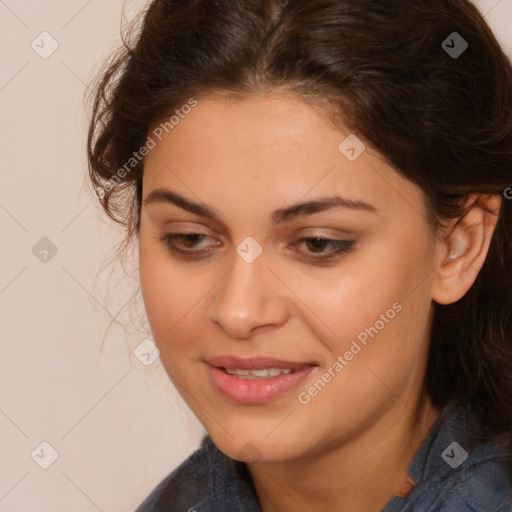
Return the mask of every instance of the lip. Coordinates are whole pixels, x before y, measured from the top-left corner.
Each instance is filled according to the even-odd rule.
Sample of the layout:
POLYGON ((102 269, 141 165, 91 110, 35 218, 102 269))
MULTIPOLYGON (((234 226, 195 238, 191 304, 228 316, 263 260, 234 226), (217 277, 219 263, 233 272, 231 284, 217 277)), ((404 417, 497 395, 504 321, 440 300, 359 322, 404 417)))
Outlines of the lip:
POLYGON ((307 366, 317 366, 317 364, 309 361, 303 362, 295 362, 263 356, 250 358, 240 358, 233 356, 228 355, 224 356, 220 356, 209 359, 207 363, 216 368, 237 369, 245 369, 249 370, 273 368, 290 369, 297 371, 302 369, 307 366))
POLYGON ((256 405, 267 403, 278 398, 292 390, 318 367, 314 362, 297 362, 287 361, 270 357, 259 357, 243 359, 232 356, 220 356, 207 361, 211 380, 216 389, 226 398, 239 404, 256 405), (294 372, 286 375, 282 374, 278 376, 261 379, 245 379, 225 373, 225 369, 242 369, 251 370, 268 368, 292 369, 294 372))

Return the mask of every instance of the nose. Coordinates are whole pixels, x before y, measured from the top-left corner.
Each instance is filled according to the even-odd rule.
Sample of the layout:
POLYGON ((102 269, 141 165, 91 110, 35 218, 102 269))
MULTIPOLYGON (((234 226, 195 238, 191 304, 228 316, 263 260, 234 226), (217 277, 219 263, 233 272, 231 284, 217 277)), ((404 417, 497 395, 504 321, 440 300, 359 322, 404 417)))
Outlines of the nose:
POLYGON ((233 264, 231 269, 218 285, 210 309, 210 319, 232 338, 246 339, 258 332, 281 326, 285 323, 289 315, 283 285, 267 267, 262 255, 252 263, 248 263, 235 253, 233 257, 233 264))

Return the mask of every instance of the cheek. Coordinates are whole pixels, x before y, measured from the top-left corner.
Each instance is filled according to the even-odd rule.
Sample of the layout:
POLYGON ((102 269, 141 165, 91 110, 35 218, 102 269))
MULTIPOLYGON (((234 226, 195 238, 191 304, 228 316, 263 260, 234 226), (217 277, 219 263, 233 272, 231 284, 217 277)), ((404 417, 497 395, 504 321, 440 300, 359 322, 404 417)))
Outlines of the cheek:
MULTIPOLYGON (((333 415, 333 424, 339 425, 340 417, 346 418, 345 413, 353 416, 354 420, 360 414, 362 418, 372 414, 396 401, 396 396, 417 385, 421 385, 428 348, 428 330, 430 303, 427 281, 420 285, 412 295, 404 284, 390 282, 388 287, 381 286, 372 287, 373 293, 360 298, 357 285, 346 286, 344 290, 323 301, 318 297, 316 305, 323 320, 335 334, 324 335, 325 331, 316 322, 316 336, 324 345, 323 367, 315 380, 300 390, 299 400, 301 404, 310 402, 312 408, 308 409, 312 415, 333 415), (327 380, 329 384, 318 383, 318 379, 327 380), (366 413, 360 408, 363 403, 367 406, 366 413)), ((318 344, 318 353, 322 353, 318 344)))
POLYGON ((157 242, 151 240, 149 236, 141 232, 139 248, 139 262, 141 289, 148 318, 157 345, 163 345, 166 339, 175 338, 174 334, 178 330, 183 320, 199 300, 204 291, 197 281, 193 279, 186 273, 180 270, 180 266, 173 263, 163 247, 157 242))
MULTIPOLYGON (((322 339, 332 357, 343 354, 352 347, 354 352, 359 349, 352 344, 356 340, 363 349, 379 340, 377 349, 387 353, 383 355, 384 362, 389 355, 409 347, 411 353, 416 351, 428 325, 428 316, 431 306, 429 277, 432 270, 432 260, 428 237, 416 241, 414 246, 407 242, 406 237, 392 237, 388 235, 371 247, 354 255, 337 269, 327 272, 301 275, 299 280, 290 270, 284 280, 295 283, 297 294, 302 300, 303 318, 311 318, 309 328, 314 331, 318 339, 322 339)), ((362 360, 360 351, 357 358, 362 360)))
POLYGON ((161 360, 167 372, 176 384, 183 384, 187 389, 198 386, 189 370, 189 365, 195 365, 204 358, 204 339, 208 333, 207 312, 208 296, 224 273, 217 267, 184 264, 172 259, 164 246, 141 230, 139 249, 139 262, 141 289, 148 319, 155 342, 160 351, 161 360))

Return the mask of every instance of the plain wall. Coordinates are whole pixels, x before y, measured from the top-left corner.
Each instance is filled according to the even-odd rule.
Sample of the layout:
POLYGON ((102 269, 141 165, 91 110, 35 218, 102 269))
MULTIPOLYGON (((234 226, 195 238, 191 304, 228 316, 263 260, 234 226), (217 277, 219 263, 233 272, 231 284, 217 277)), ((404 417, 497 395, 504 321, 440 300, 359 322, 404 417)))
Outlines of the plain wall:
MULTIPOLYGON (((146 368, 132 352, 150 333, 145 322, 135 270, 127 277, 118 265, 106 265, 123 233, 104 217, 85 183, 87 168, 85 153, 87 117, 83 99, 85 90, 101 61, 118 46, 122 9, 129 19, 145 1, 53 0, 6 0, 0 2, 0 70, 1 154, 0 223, 2 235, 0 286, 1 335, 0 356, 0 512, 88 512, 92 511, 123 512, 134 509, 156 484, 198 446, 203 430, 171 385, 158 359, 146 368), (46 60, 31 47, 32 41, 40 53, 48 52, 54 42, 41 32, 48 32, 59 46, 46 60), (46 470, 41 467, 52 461, 53 449, 59 456, 46 470)), ((512 56, 512 0, 480 0, 479 5, 508 53, 512 56)))

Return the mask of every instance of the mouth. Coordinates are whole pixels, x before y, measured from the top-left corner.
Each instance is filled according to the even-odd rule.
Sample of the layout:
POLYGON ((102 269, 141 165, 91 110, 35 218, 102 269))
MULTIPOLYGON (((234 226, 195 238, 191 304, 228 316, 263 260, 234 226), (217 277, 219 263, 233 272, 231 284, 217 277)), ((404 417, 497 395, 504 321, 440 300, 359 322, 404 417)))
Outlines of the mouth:
POLYGON ((280 375, 286 375, 291 373, 295 373, 297 371, 287 368, 271 368, 250 370, 242 369, 232 369, 222 368, 227 374, 231 375, 236 376, 241 379, 266 379, 279 376, 280 375))
POLYGON ((261 357, 246 359, 242 359, 231 356, 221 356, 207 361, 209 367, 211 380, 215 388, 226 398, 234 402, 253 405, 266 403, 288 393, 308 376, 315 371, 318 365, 312 362, 295 362, 267 357, 261 357))

